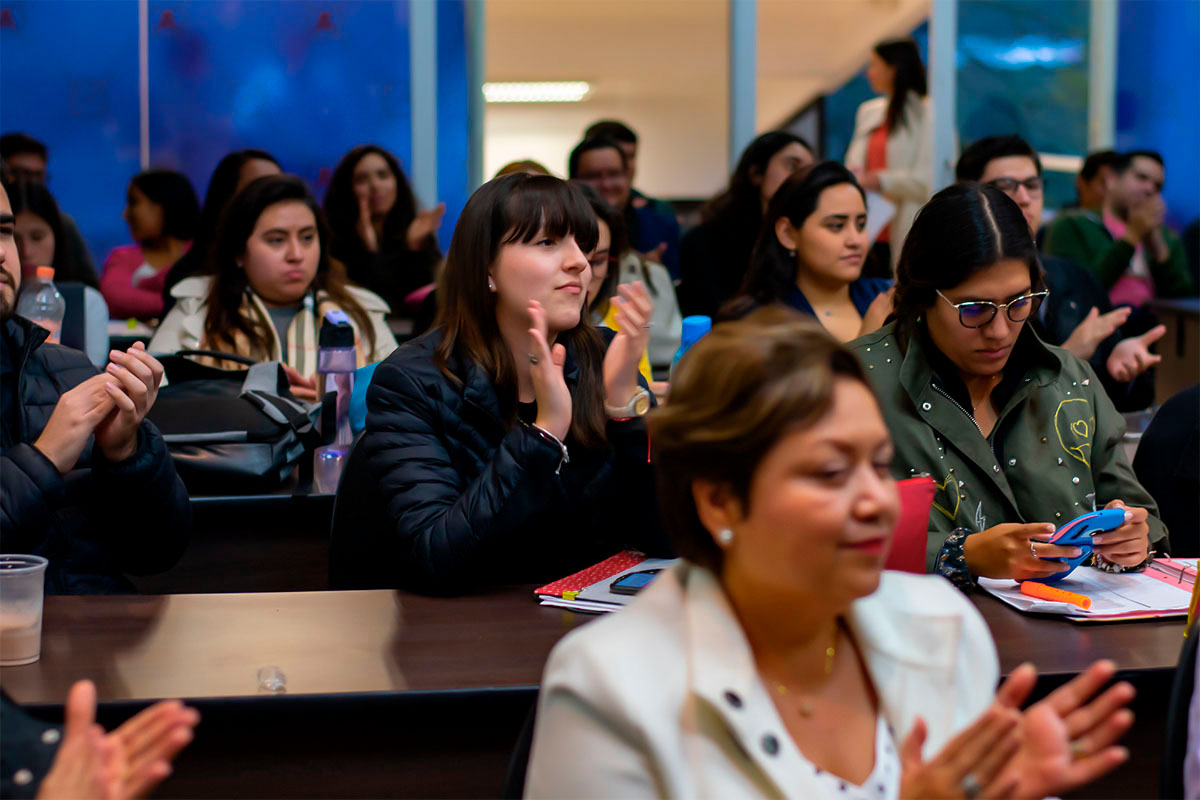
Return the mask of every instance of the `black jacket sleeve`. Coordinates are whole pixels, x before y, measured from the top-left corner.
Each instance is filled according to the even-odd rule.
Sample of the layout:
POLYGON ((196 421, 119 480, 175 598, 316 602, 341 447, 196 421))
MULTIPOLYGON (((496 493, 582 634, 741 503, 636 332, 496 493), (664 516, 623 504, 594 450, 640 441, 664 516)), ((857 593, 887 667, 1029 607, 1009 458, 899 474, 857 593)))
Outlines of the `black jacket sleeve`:
POLYGON ((0 552, 17 553, 39 552, 43 547, 43 542, 50 528, 50 517, 56 507, 64 501, 64 480, 50 460, 32 445, 21 443, 13 446, 0 457, 0 552))
POLYGON ((113 549, 122 570, 137 575, 153 574, 167 570, 178 561, 187 545, 192 519, 192 510, 186 488, 177 474, 165 443, 157 428, 150 421, 143 421, 138 434, 138 449, 132 457, 120 463, 107 462, 96 448, 92 468, 92 494, 90 515, 97 527, 103 530, 107 545, 113 549), (119 511, 122 507, 134 513, 128 517, 119 511))
POLYGON ((478 555, 518 527, 542 507, 546 493, 558 482, 559 449, 521 425, 508 432, 491 460, 475 479, 468 481, 456 469, 439 430, 432 398, 425 394, 399 366, 385 362, 377 368, 369 390, 367 428, 360 446, 366 448, 369 470, 379 483, 385 518, 411 570, 431 584, 446 586, 460 573, 476 567, 478 555))

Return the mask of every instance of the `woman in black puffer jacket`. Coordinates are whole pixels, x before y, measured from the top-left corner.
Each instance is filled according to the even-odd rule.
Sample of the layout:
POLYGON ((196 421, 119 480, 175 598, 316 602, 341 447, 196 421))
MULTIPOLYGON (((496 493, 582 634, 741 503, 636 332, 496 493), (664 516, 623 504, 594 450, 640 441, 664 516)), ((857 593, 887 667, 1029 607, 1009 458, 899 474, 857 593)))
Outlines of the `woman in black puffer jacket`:
POLYGON ((590 565, 626 546, 664 555, 668 547, 659 523, 644 415, 652 400, 636 369, 648 338, 651 301, 641 284, 619 287, 620 334, 592 326, 585 313, 592 255, 602 250, 594 215, 578 188, 553 177, 516 174, 494 179, 474 193, 459 219, 438 288, 441 306, 434 329, 397 350, 376 369, 367 397, 367 426, 340 484, 331 557, 331 583, 335 586, 389 586, 441 593, 462 593, 488 585, 548 581, 590 565))

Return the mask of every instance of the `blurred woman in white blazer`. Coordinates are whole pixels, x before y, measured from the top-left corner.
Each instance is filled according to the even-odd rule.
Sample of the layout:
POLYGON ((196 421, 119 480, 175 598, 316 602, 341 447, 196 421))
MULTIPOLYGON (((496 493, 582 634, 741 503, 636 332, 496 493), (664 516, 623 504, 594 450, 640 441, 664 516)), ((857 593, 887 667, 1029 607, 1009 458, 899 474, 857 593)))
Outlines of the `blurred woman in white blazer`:
POLYGON ((531 797, 771 797, 822 798, 1041 797, 1081 785, 1109 771, 1128 756, 1115 742, 1131 723, 1132 687, 1121 683, 1094 697, 1116 668, 1103 661, 1023 713, 1019 709, 1037 679, 1031 664, 1016 669, 997 694, 998 661, 988 629, 973 605, 942 578, 882 571, 900 504, 888 470, 893 446, 860 362, 816 322, 775 307, 716 327, 679 362, 670 403, 651 413, 661 513, 683 561, 658 576, 629 607, 569 634, 552 652, 543 680, 525 794, 531 797))
POLYGON ((871 87, 879 96, 861 104, 856 113, 854 133, 844 160, 845 165, 854 172, 864 189, 879 193, 896 207, 891 222, 877 237, 873 257, 863 274, 869 277, 892 277, 891 272, 913 218, 932 193, 932 132, 929 125, 926 73, 916 43, 911 38, 883 41, 875 46, 866 72, 871 87))

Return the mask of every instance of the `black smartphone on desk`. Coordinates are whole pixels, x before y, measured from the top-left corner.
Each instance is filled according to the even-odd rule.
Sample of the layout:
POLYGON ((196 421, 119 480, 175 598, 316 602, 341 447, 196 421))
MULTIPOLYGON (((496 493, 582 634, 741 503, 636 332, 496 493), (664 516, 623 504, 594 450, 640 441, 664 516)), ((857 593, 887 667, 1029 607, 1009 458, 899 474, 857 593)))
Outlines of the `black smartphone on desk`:
POLYGON ((653 569, 628 573, 612 583, 609 588, 612 593, 626 595, 634 595, 651 583, 660 571, 659 569, 653 569))

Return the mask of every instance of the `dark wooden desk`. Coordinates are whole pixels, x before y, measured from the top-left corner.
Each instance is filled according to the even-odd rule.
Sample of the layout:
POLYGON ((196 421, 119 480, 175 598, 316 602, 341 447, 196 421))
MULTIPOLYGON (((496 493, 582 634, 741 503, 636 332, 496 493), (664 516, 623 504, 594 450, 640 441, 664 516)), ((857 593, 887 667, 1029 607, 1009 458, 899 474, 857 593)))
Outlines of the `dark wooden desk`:
MULTIPOLYGON (((47 597, 42 660, 32 665, 0 669, 0 683, 14 698, 50 719, 61 718, 61 704, 72 681, 86 676, 96 682, 102 699, 101 721, 111 725, 154 698, 188 697, 204 716, 198 735, 159 794, 165 797, 275 797, 494 796, 500 791, 511 748, 533 703, 545 659, 559 637, 591 617, 535 605, 531 587, 516 587, 464 598, 442 599, 385 591, 134 597, 47 597), (277 665, 288 679, 286 695, 259 694, 257 669, 277 665)), ((1139 689, 1139 727, 1128 737, 1138 761, 1088 790, 1088 796, 1155 797, 1168 679, 1180 651, 1182 621, 1113 624, 1089 627, 1020 615, 989 597, 975 600, 995 635, 1004 672, 1032 659, 1046 675, 1037 692, 1042 695, 1098 657, 1111 657, 1139 689)))

